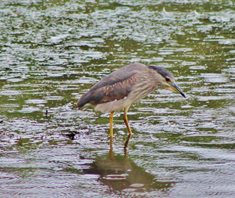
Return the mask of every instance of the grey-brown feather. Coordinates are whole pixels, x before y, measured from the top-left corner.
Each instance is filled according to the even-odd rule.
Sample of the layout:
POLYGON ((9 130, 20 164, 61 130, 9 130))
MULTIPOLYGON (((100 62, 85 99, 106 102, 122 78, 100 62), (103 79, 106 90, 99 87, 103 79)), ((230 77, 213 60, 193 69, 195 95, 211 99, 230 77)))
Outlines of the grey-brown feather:
POLYGON ((137 77, 140 72, 146 70, 147 68, 144 64, 135 63, 126 66, 118 70, 113 72, 104 78, 96 84, 86 93, 82 96, 78 103, 78 108, 79 108, 83 107, 86 103, 90 103, 94 105, 105 103, 116 100, 119 100, 127 96, 132 90, 132 89, 136 83, 137 77))

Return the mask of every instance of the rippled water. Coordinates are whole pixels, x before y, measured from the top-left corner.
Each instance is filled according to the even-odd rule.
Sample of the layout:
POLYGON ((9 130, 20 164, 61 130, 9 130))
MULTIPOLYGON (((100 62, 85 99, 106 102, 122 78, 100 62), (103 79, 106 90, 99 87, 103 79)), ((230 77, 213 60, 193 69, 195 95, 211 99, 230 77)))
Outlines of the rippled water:
POLYGON ((1 0, 0 5, 0 177, 0 197, 181 197, 235 197, 234 165, 235 131, 235 20, 234 1, 224 0, 202 1, 178 0, 144 1, 118 1, 40 0, 1 0), (131 108, 129 114, 130 123, 134 131, 134 135, 130 142, 128 153, 124 153, 123 146, 126 136, 126 129, 120 113, 115 114, 115 139, 112 150, 109 149, 108 133, 108 114, 99 114, 90 109, 79 112, 76 108, 77 99, 102 77, 119 67, 137 61, 147 64, 164 66, 174 73, 179 84, 188 96, 187 100, 176 94, 161 90, 153 93, 131 108))

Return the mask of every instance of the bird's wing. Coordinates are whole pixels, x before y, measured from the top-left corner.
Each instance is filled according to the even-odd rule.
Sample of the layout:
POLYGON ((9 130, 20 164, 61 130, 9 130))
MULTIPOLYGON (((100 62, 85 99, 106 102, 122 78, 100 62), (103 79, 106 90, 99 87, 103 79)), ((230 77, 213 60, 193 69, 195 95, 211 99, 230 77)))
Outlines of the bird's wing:
POLYGON ((94 90, 102 87, 115 84, 119 82, 124 81, 129 78, 134 74, 141 71, 141 70, 146 69, 146 66, 142 64, 138 63, 132 63, 134 64, 130 64, 115 71, 110 74, 102 79, 91 88, 90 90, 94 90))
POLYGON ((138 75, 141 71, 142 70, 146 69, 146 66, 141 64, 131 64, 129 65, 111 73, 111 74, 105 77, 91 88, 87 93, 82 96, 78 103, 78 107, 80 108, 86 104, 86 103, 90 103, 94 105, 105 103, 116 100, 119 100, 125 97, 129 94, 136 83, 138 76, 138 75))
POLYGON ((109 85, 104 86, 94 90, 91 90, 91 95, 92 97, 90 103, 95 105, 98 104, 110 102, 115 100, 119 100, 125 98, 123 97, 127 97, 130 92, 131 92, 133 88, 136 83, 136 74, 133 74, 127 78, 109 85))

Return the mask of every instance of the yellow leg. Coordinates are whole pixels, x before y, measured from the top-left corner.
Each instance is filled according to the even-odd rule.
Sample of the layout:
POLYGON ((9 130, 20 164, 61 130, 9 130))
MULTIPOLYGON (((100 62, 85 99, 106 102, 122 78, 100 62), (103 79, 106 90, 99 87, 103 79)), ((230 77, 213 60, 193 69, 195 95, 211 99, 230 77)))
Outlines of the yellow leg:
POLYGON ((132 131, 129 125, 127 114, 128 109, 127 107, 124 111, 124 115, 123 119, 128 130, 128 136, 125 142, 124 146, 124 150, 125 154, 127 153, 127 149, 129 141, 132 135, 132 131))
POLYGON ((114 112, 112 112, 111 111, 109 120, 110 124, 109 133, 110 138, 113 138, 113 120, 114 112))
POLYGON ((127 113, 128 109, 127 107, 124 111, 124 115, 123 119, 128 130, 129 136, 132 136, 132 131, 129 125, 128 120, 127 113))
POLYGON ((113 138, 110 138, 109 143, 110 148, 109 149, 109 155, 112 156, 113 152, 113 138))
POLYGON ((127 154, 127 152, 129 141, 131 137, 131 134, 129 134, 124 144, 124 153, 127 154))

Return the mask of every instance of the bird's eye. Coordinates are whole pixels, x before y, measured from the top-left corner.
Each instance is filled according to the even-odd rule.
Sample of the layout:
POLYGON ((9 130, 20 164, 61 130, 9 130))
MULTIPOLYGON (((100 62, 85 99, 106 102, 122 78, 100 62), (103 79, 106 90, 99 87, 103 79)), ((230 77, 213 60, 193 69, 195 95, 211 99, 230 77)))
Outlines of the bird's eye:
POLYGON ((170 82, 171 81, 169 77, 167 77, 165 78, 167 82, 170 82))

